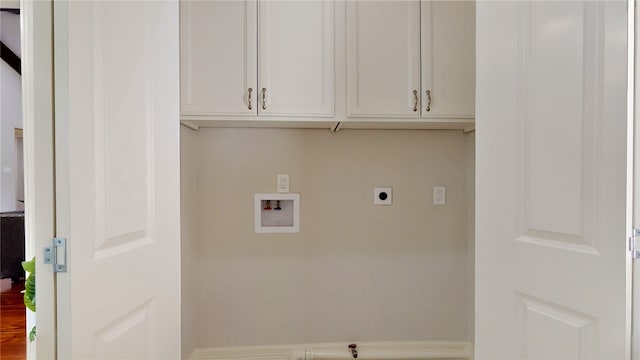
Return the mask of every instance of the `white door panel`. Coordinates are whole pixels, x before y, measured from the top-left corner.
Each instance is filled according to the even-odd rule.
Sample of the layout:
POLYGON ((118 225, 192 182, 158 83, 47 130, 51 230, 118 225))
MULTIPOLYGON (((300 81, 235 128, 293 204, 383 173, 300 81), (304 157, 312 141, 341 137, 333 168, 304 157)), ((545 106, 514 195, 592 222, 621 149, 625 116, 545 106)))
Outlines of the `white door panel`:
POLYGON ((475 113, 475 1, 443 1, 421 0, 421 77, 422 117, 431 118, 473 118, 475 113), (428 96, 427 90, 431 92, 428 96))
POLYGON ((54 21, 58 35, 56 50, 56 163, 58 236, 67 237, 69 272, 58 274, 58 355, 63 358, 180 358, 179 261, 179 149, 178 6, 176 2, 97 2, 70 2, 57 5, 54 21))
POLYGON ((626 3, 605 1, 477 3, 478 37, 477 133, 476 282, 476 359, 514 358, 537 359, 622 359, 628 356, 629 342, 628 255, 626 249, 626 3))
POLYGON ((187 115, 256 115, 258 91, 257 86, 257 0, 229 1, 180 1, 181 41, 181 113, 187 115))
POLYGON ((420 116, 420 1, 346 1, 347 59, 347 117, 407 117, 416 118, 420 116))
POLYGON ((259 1, 259 91, 260 105, 257 112, 262 116, 333 116, 334 92, 334 6, 333 1, 322 0, 318 1, 259 1))

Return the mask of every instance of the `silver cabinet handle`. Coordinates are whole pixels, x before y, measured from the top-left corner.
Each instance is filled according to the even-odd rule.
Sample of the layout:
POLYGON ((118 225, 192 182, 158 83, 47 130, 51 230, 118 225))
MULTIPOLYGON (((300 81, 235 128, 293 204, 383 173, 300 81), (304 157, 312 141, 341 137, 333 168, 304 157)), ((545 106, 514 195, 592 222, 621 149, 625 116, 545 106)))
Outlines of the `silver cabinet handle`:
POLYGON ((427 105, 426 110, 428 113, 431 109, 431 104, 432 100, 431 96, 431 92, 430 90, 426 90, 427 100, 427 105))
POLYGON ((266 110, 266 88, 262 88, 262 109, 265 110, 266 110))
POLYGON ((253 89, 251 88, 249 88, 248 91, 248 109, 251 110, 252 110, 252 93, 253 89))
POLYGON ((413 110, 415 113, 418 109, 418 92, 417 90, 413 90, 414 98, 414 106, 413 110))

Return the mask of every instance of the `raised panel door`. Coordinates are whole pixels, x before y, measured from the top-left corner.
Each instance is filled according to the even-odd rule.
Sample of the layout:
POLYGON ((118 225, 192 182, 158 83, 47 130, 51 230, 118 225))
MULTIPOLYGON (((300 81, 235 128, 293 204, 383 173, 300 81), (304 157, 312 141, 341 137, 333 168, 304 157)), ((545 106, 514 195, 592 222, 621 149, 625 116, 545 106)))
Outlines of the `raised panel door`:
POLYGON ((315 0, 311 1, 259 1, 259 99, 260 103, 258 114, 262 116, 333 116, 334 110, 334 3, 330 0, 315 0))
POLYGON ((443 119, 450 118, 464 119, 474 117, 475 111, 475 1, 431 1, 421 0, 421 50, 422 76, 421 87, 422 107, 421 111, 422 117, 443 119))
POLYGON ((475 359, 628 359, 630 348, 630 258, 627 246, 628 217, 627 62, 627 3, 611 1, 560 1, 478 2, 478 93, 476 149, 476 302, 475 359))
POLYGON ((63 359, 176 359, 180 357, 180 267, 179 106, 179 67, 178 6, 177 2, 117 1, 72 2, 56 3, 54 22, 56 38, 55 59, 55 163, 56 235, 67 239, 67 272, 57 274, 57 357, 63 359))
POLYGON ((346 33, 347 43, 346 47, 347 67, 347 117, 388 117, 417 118, 420 114, 420 1, 348 1, 346 5, 346 33))
POLYGON ((256 0, 244 0, 240 1, 180 1, 181 79, 181 114, 186 115, 257 115, 257 25, 256 0))

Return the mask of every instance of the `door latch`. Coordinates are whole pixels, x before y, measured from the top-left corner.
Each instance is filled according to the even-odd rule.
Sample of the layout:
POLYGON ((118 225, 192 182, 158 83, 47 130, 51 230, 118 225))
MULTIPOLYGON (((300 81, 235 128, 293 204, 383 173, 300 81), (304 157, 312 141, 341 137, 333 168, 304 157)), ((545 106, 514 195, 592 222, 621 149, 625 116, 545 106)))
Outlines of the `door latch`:
POLYGON ((44 247, 44 264, 53 264, 53 272, 56 273, 63 272, 67 272, 66 238, 53 238, 53 247, 44 247))

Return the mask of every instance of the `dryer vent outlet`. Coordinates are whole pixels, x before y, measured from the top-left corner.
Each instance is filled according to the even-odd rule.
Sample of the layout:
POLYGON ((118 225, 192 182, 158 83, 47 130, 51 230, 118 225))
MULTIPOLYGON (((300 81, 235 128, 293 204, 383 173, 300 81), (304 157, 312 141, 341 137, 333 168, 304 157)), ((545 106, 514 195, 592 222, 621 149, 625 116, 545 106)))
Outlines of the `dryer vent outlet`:
POLYGON ((374 188, 374 204, 377 205, 392 205, 392 188, 390 187, 382 187, 378 188, 374 188))

